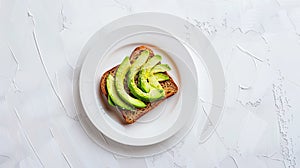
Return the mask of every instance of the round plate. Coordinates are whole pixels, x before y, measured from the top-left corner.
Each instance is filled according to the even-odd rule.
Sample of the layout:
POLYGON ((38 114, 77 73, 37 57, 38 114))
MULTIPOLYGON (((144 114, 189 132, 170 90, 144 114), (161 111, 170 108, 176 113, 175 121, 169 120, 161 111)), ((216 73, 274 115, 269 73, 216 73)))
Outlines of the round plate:
POLYGON ((82 103, 87 115, 96 128, 106 136, 115 141, 126 145, 139 146, 151 145, 163 141, 176 133, 179 129, 183 127, 190 117, 196 115, 197 93, 197 83, 196 68, 193 61, 189 53, 179 40, 169 34, 153 31, 135 31, 131 34, 128 34, 128 31, 132 31, 133 26, 127 26, 114 31, 105 37, 105 44, 100 43, 95 43, 95 45, 87 55, 82 66, 79 82, 79 87, 82 103), (164 101, 159 106, 142 116, 140 121, 132 124, 125 124, 120 120, 121 116, 117 111, 110 110, 105 102, 101 100, 99 93, 99 82, 103 74, 108 70, 117 65, 138 46, 143 45, 149 46, 153 50, 155 54, 160 54, 163 58, 162 63, 167 63, 172 69, 169 73, 172 77, 179 87, 178 93, 164 101))
POLYGON ((199 141, 203 132, 207 132, 206 139, 212 133, 203 125, 208 121, 206 116, 213 112, 216 118, 217 117, 221 116, 222 108, 213 108, 205 107, 206 114, 203 108, 198 108, 198 112, 195 117, 190 117, 189 121, 174 135, 162 142, 146 146, 132 146, 119 143, 103 135, 93 124, 87 116, 83 108, 79 94, 79 75, 83 61, 86 56, 97 41, 98 40, 115 30, 125 26, 135 26, 140 30, 139 26, 143 25, 143 30, 154 31, 166 33, 167 32, 175 36, 181 40, 192 56, 197 67, 199 99, 197 104, 201 107, 203 104, 200 98, 217 105, 221 107, 223 106, 225 99, 225 92, 224 94, 225 84, 224 75, 221 64, 215 51, 208 40, 197 27, 183 19, 172 15, 160 13, 147 12, 126 16, 116 20, 97 31, 89 40, 84 47, 78 59, 73 78, 73 93, 76 110, 79 120, 84 130, 90 138, 104 149, 113 153, 116 154, 129 157, 140 157, 151 156, 166 151, 181 141, 190 131, 192 129, 193 133, 188 135, 194 138, 199 136, 199 141))

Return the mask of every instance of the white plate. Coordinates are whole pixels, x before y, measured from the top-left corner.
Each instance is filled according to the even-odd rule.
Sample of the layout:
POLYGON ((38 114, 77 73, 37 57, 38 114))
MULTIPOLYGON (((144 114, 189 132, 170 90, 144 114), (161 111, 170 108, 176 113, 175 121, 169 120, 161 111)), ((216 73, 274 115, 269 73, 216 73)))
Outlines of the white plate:
POLYGON ((203 96, 201 90, 199 90, 200 99, 204 99, 206 103, 211 104, 211 108, 206 109, 207 114, 209 119, 203 123, 203 128, 199 129, 200 142, 205 142, 210 136, 214 130, 217 126, 221 118, 225 102, 225 87, 226 89, 224 74, 222 66, 217 54, 210 42, 200 30, 200 29, 186 20, 169 14, 150 12, 145 12, 131 15, 123 17, 114 21, 100 30, 103 32, 110 32, 121 27, 133 25, 142 25, 155 27, 165 31, 169 33, 183 41, 193 50, 194 50, 198 57, 194 57, 203 61, 207 72, 212 81, 211 85, 212 89, 212 101, 210 98, 206 98, 206 91, 203 96))
POLYGON ((76 111, 80 122, 87 135, 96 143, 104 149, 116 154, 129 157, 140 157, 151 156, 165 151, 176 145, 179 142, 186 136, 193 127, 193 134, 188 134, 193 137, 197 136, 199 138, 199 142, 208 138, 214 128, 203 127, 207 120, 206 115, 215 114, 215 118, 210 127, 215 127, 217 122, 221 115, 222 109, 225 99, 225 84, 224 75, 221 64, 216 53, 207 38, 202 33, 202 32, 193 25, 185 20, 175 16, 167 14, 148 12, 150 13, 140 13, 120 18, 105 26, 95 33, 90 39, 84 47, 78 59, 73 79, 73 94, 76 107, 76 111), (214 108, 205 107, 206 113, 204 113, 203 108, 198 108, 198 112, 194 118, 190 118, 187 124, 183 127, 173 136, 159 143, 146 146, 131 146, 122 144, 112 140, 101 133, 91 122, 83 109, 79 95, 79 88, 78 83, 80 70, 84 59, 99 38, 103 37, 115 30, 125 26, 132 26, 136 26, 137 30, 141 30, 138 25, 144 25, 143 30, 154 31, 166 33, 166 31, 179 38, 187 48, 191 54, 197 66, 197 74, 199 78, 199 84, 198 89, 199 93, 198 106, 202 106, 203 104, 200 98, 219 106, 220 108, 214 108))
POLYGON ((106 136, 115 141, 123 144, 135 146, 142 146, 151 145, 163 141, 176 133, 179 129, 183 127, 191 116, 195 116, 196 112, 197 98, 198 98, 196 68, 192 59, 189 53, 179 40, 168 34, 154 31, 146 31, 142 30, 129 34, 128 31, 132 31, 133 27, 129 26, 115 30, 105 37, 105 41, 97 43, 95 45, 87 55, 83 64, 80 76, 79 83, 80 94, 83 106, 89 118, 96 128, 106 136), (179 92, 175 95, 165 101, 156 108, 150 112, 141 117, 140 121, 133 124, 122 124, 121 117, 117 112, 109 109, 105 101, 101 101, 101 97, 99 94, 99 82, 101 77, 106 71, 119 64, 125 56, 130 54, 136 47, 142 45, 146 45, 153 49, 155 54, 160 54, 163 58, 162 63, 166 63, 170 65, 172 69, 170 73, 179 87, 179 92))

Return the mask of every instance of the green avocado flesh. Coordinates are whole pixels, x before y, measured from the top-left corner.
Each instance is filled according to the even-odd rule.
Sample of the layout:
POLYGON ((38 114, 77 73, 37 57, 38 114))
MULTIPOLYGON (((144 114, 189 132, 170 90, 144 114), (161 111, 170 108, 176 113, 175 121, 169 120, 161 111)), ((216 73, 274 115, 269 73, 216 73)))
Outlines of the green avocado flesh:
POLYGON ((115 105, 110 96, 108 94, 108 101, 109 105, 114 106, 115 106, 115 105))
MULTIPOLYGON (((158 63, 161 59, 161 57, 159 56, 155 56, 151 58, 148 61, 149 53, 148 51, 143 51, 141 54, 132 65, 129 71, 128 76, 128 86, 130 90, 131 93, 136 97, 146 102, 150 102, 161 99, 162 98, 165 96, 164 91, 163 89, 150 88, 149 91, 150 92, 145 92, 140 89, 137 85, 135 81, 135 77, 138 73, 140 70, 142 66, 147 68, 148 67, 152 67, 158 63), (147 60, 147 64, 146 62, 147 60)), ((143 78, 143 76, 140 77, 143 78)))
POLYGON ((157 64, 159 65, 154 66, 151 71, 151 73, 155 74, 156 73, 161 72, 165 72, 171 70, 171 69, 168 64, 157 64))
POLYGON ((143 108, 147 107, 146 102, 152 102, 161 99, 165 97, 165 92, 159 82, 169 80, 169 76, 163 72, 169 71, 171 68, 166 64, 159 64, 162 59, 161 55, 156 55, 150 58, 150 52, 146 50, 139 55, 135 61, 131 64, 128 56, 124 58, 122 62, 119 66, 116 71, 115 77, 109 74, 106 81, 106 85, 108 94, 108 101, 109 105, 113 106, 117 106, 122 109, 127 110, 133 110, 136 108, 143 108), (130 92, 129 94, 128 91, 125 87, 126 83, 128 87, 130 92))
POLYGON ((162 57, 160 55, 156 55, 154 56, 147 61, 141 68, 142 69, 151 69, 156 65, 162 60, 162 57))
MULTIPOLYGON (((163 89, 156 77, 154 73, 163 72, 167 71, 171 69, 167 64, 158 64, 161 60, 161 56, 157 55, 156 55, 147 61, 147 62, 142 68, 139 78, 139 85, 141 89, 145 92, 150 92, 150 90, 154 88, 156 89, 163 90, 163 89)), ((160 79, 163 81, 168 80, 169 78, 166 74, 165 76, 159 75, 164 79, 160 79)))
POLYGON ((151 88, 151 84, 148 81, 148 79, 151 74, 150 75, 150 70, 161 61, 162 57, 160 55, 156 55, 154 56, 147 61, 141 68, 141 70, 139 74, 139 86, 143 91, 147 93, 149 92, 151 88))
MULTIPOLYGON (((124 83, 125 77, 131 66, 129 59, 129 57, 125 57, 124 59, 118 68, 116 72, 115 83, 116 90, 121 99, 129 104, 130 104, 138 108, 142 108, 146 107, 146 104, 142 101, 138 99, 131 97, 126 91, 124 87, 124 83)), ((139 56, 138 60, 140 58, 139 56)), ((117 103, 115 102, 114 102, 115 104, 117 103)), ((143 58, 142 56, 141 58, 143 58)))
POLYGON ((106 84, 108 93, 108 100, 109 104, 113 106, 116 105, 121 108, 124 109, 129 110, 133 110, 133 108, 129 105, 124 102, 119 96, 116 89, 115 84, 115 80, 113 76, 109 74, 107 78, 106 84))
POLYGON ((158 73, 154 74, 154 75, 157 81, 162 82, 170 79, 169 76, 163 73, 158 73))
POLYGON ((151 87, 150 83, 148 82, 148 78, 150 74, 149 70, 145 69, 142 69, 139 73, 139 83, 138 83, 140 88, 145 92, 148 93, 150 91, 151 87))
POLYGON ((163 90, 162 86, 160 85, 158 80, 157 79, 154 74, 151 73, 151 69, 143 69, 140 71, 139 78, 139 85, 142 90, 147 93, 150 92, 151 89, 156 89, 163 90))
POLYGON ((151 86, 157 89, 162 90, 163 90, 162 86, 160 84, 156 79, 156 78, 153 73, 150 73, 149 78, 148 76, 148 80, 151 86))

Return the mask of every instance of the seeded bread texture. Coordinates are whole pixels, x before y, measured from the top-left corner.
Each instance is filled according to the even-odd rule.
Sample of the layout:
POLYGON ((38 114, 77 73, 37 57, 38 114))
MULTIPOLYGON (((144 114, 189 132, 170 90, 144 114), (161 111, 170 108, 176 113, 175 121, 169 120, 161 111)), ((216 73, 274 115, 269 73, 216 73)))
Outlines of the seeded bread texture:
MULTIPOLYGON (((172 96, 178 92, 178 87, 174 81, 171 77, 167 72, 163 72, 167 75, 168 75, 170 79, 166 81, 160 82, 160 84, 163 88, 165 92, 165 96, 163 99, 153 102, 147 103, 147 106, 144 108, 138 108, 134 110, 130 111, 121 109, 121 108, 116 107, 115 110, 121 112, 121 113, 124 119, 124 123, 129 124, 133 123, 138 119, 156 107, 167 98, 172 96)), ((105 97, 104 98, 107 104, 107 102, 108 94, 106 86, 106 81, 109 74, 110 74, 115 77, 115 74, 119 65, 117 65, 104 73, 101 78, 100 83, 100 94, 105 97)), ((150 57, 153 57, 154 55, 153 51, 149 48, 145 46, 140 46, 136 48, 135 48, 130 57, 130 59, 131 63, 135 61, 140 54, 142 52, 146 50, 150 51, 150 57)))

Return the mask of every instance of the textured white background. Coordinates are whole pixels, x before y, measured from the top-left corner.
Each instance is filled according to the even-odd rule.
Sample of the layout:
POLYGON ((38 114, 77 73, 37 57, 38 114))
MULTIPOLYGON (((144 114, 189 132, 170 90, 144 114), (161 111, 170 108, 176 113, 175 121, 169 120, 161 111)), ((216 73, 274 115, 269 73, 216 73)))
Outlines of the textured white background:
POLYGON ((120 167, 194 167, 247 168, 260 167, 265 168, 300 167, 300 19, 300 0, 294 0, 185 0, 154 0, 148 1, 134 0, 0 0, 0 167, 6 168, 13 167, 120 167), (72 97, 72 76, 81 48, 94 32, 111 21, 122 16, 143 11, 153 11, 169 13, 182 17, 199 27, 213 44, 222 62, 226 77, 228 98, 223 117, 215 133, 206 143, 200 145, 193 130, 184 140, 171 150, 159 155, 140 159, 118 157, 104 150, 92 142, 83 131, 76 117, 72 97))

